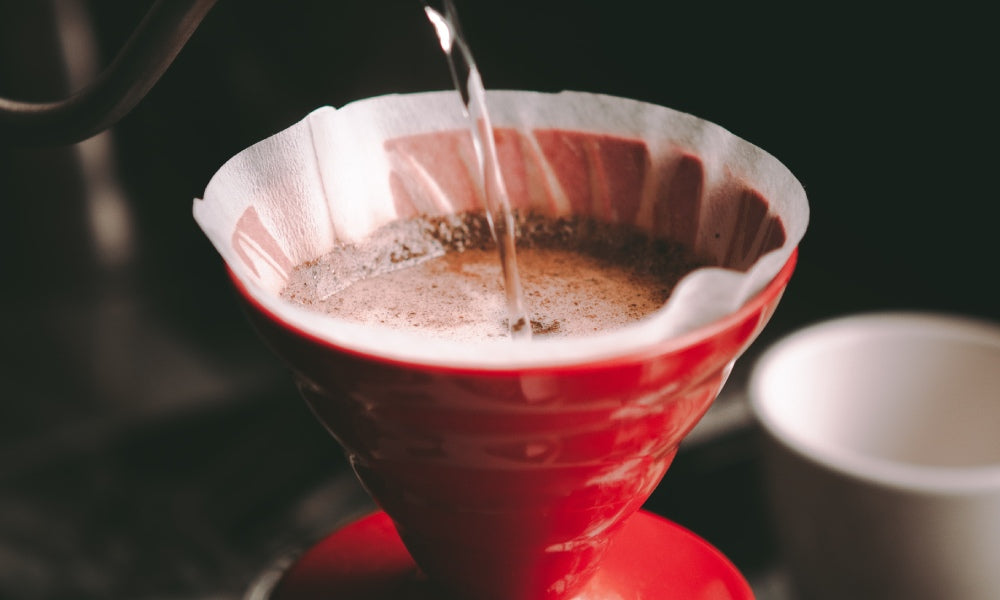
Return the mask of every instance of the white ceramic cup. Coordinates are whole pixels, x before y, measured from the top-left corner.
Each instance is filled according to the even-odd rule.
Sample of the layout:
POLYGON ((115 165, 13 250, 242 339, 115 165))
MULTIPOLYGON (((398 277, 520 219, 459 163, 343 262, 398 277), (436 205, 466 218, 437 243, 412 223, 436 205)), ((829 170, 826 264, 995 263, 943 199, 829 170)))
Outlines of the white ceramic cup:
POLYGON ((756 363, 749 384, 751 405, 769 440, 765 460, 773 517, 798 599, 997 600, 1000 596, 1000 326, 969 319, 928 314, 888 313, 847 317, 815 325, 788 336, 768 349, 756 363))

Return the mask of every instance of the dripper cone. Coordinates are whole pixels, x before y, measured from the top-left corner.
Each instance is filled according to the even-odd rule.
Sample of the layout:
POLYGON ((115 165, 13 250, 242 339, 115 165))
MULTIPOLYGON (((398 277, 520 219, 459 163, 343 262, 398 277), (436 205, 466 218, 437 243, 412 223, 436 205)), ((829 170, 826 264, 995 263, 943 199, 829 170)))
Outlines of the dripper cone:
POLYGON ((356 111, 352 120, 333 128, 334 112, 316 114, 294 134, 280 134, 233 159, 215 178, 195 214, 226 260, 252 321, 268 344, 289 364, 311 409, 344 447, 361 481, 395 524, 410 553, 431 579, 464 597, 479 599, 563 599, 579 592, 593 576, 611 539, 659 483, 681 441, 714 400, 734 361, 767 323, 790 276, 807 213, 801 188, 776 160, 713 125, 662 108, 604 96, 508 94, 494 118, 501 162, 513 207, 555 216, 574 215, 634 224, 650 234, 683 242, 717 266, 686 277, 663 311, 626 330, 568 342, 478 345, 429 342, 409 334, 365 330, 319 317, 280 302, 275 293, 293 264, 319 256, 341 240, 354 240, 389 220, 420 214, 444 214, 476 207, 479 194, 472 172, 471 145, 460 127, 441 126, 439 112, 454 108, 440 95, 378 99, 356 111), (339 178, 326 161, 348 157, 335 141, 346 136, 362 147, 371 138, 374 158, 359 182, 347 167, 339 178), (665 113, 674 128, 653 127, 665 113), (411 118, 432 122, 413 130, 411 118))

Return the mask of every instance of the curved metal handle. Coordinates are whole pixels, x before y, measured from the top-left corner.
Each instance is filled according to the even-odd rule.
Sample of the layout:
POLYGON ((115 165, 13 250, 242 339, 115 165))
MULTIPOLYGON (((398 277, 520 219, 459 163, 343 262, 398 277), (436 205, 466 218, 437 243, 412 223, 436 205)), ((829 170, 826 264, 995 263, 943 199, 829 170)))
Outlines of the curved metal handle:
POLYGON ((84 140, 112 126, 135 106, 160 78, 217 0, 157 0, 143 19, 114 60, 92 84, 66 99, 52 102, 24 102, 0 98, 0 144, 40 145, 45 144, 66 144, 84 140))

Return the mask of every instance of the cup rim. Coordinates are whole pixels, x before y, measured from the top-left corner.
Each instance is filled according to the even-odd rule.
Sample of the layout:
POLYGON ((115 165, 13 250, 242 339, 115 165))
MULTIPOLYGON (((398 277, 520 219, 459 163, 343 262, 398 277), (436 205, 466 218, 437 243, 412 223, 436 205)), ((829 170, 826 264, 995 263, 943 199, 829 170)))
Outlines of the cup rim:
POLYGON ((993 464, 972 466, 937 466, 923 465, 870 456, 845 448, 833 448, 817 443, 807 435, 796 434, 776 416, 766 400, 763 388, 765 377, 788 355, 826 339, 831 333, 863 329, 867 332, 877 329, 877 334, 888 334, 888 330, 930 333, 947 336, 951 339, 982 343, 1000 348, 1000 324, 972 317, 922 311, 878 311, 834 318, 805 327, 784 337, 770 346, 756 360, 751 370, 747 388, 750 407, 757 421, 771 438, 796 455, 840 474, 881 486, 928 494, 951 495, 1000 491, 1000 461, 993 464))
POLYGON ((498 373, 512 373, 545 372, 555 370, 565 371, 590 369, 597 365, 639 361, 652 355, 662 355, 690 346, 715 335, 747 318, 781 296, 796 266, 799 248, 793 247, 786 262, 764 287, 736 310, 715 320, 684 333, 644 347, 637 348, 631 347, 619 354, 612 353, 584 361, 568 363, 553 357, 549 360, 531 363, 491 364, 451 363, 434 359, 423 361, 395 356, 380 355, 365 349, 350 347, 319 336, 292 323, 271 309, 252 294, 247 286, 227 264, 225 267, 231 282, 243 300, 263 315, 301 337, 343 353, 374 362, 424 370, 457 373, 481 372, 498 373))

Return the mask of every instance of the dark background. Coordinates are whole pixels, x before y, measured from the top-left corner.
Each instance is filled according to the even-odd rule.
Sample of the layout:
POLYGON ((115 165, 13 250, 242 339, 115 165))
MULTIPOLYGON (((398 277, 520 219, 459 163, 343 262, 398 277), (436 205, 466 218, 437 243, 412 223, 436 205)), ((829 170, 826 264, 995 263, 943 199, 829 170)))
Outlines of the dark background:
MULTIPOLYGON (((103 173, 125 205, 132 242, 112 260, 97 252, 86 208, 108 187, 89 173, 77 147, 21 148, 0 143, 0 391, 0 598, 96 597, 238 597, 254 575, 283 550, 310 541, 367 506, 336 447, 299 401, 286 372, 256 338, 237 308, 217 255, 191 219, 191 203, 225 159, 318 108, 379 94, 445 88, 450 82, 443 58, 418 2, 220 0, 166 74, 141 103, 106 136, 103 173)), ((803 181, 813 211, 796 274, 773 321, 755 349, 804 324, 846 313, 888 309, 940 311, 1000 321, 994 261, 997 255, 996 47, 986 16, 954 4, 900 9, 822 5, 533 1, 457 2, 460 16, 488 88, 594 91, 659 103, 714 121, 777 156, 803 181)), ((720 546, 757 583, 780 566, 760 493, 754 429, 742 428, 682 454, 648 506, 687 525, 720 546)), ((54 100, 70 91, 53 24, 68 4, 83 9, 101 66, 109 61, 144 14, 149 2, 0 0, 0 96, 25 100, 54 100)))

